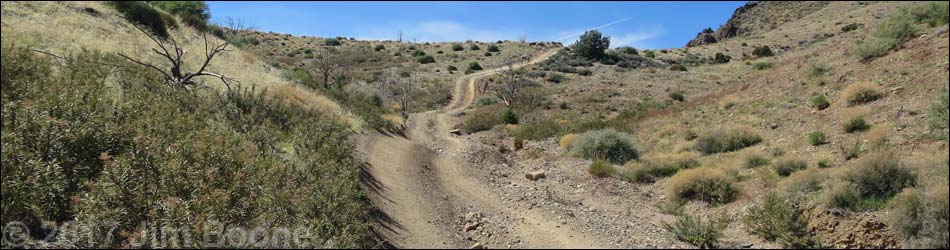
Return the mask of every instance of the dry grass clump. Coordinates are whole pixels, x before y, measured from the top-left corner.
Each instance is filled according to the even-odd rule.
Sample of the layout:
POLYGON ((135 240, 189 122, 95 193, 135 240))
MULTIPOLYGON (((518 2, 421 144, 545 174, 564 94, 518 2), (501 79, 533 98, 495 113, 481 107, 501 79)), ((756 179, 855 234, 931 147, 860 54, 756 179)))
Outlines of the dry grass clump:
POLYGON ((802 170, 807 169, 808 165, 806 161, 796 158, 788 157, 781 159, 776 162, 773 167, 776 173, 777 174, 782 177, 787 177, 796 172, 802 170))
POLYGON ((577 134, 567 134, 560 139, 559 142, 560 149, 564 151, 570 151, 572 146, 574 142, 577 138, 577 134))
POLYGON ((697 150, 707 155, 712 154, 737 151, 757 144, 763 141, 762 137, 754 133, 748 128, 730 128, 726 129, 720 129, 706 135, 698 138, 695 146, 697 150))
POLYGON ((736 105, 741 101, 741 97, 740 97, 736 95, 729 95, 720 99, 718 103, 719 107, 724 110, 728 110, 735 106, 736 105))
POLYGON ((850 107, 872 102, 884 97, 884 89, 880 85, 869 82, 859 82, 849 86, 842 92, 841 97, 847 104, 848 107, 850 107))
POLYGON ((667 184, 667 190, 668 196, 680 200, 697 200, 716 204, 720 204, 732 202, 738 195, 739 191, 735 184, 735 178, 724 171, 720 169, 708 167, 692 169, 681 171, 672 177, 667 184))
POLYGON ((685 152, 676 154, 666 154, 647 156, 640 162, 631 163, 626 166, 626 171, 624 174, 624 179, 634 182, 649 183, 655 182, 658 179, 671 176, 682 170, 694 168, 701 165, 695 158, 698 156, 694 153, 685 152))
POLYGON ((886 151, 878 151, 860 159, 842 175, 838 185, 828 194, 827 201, 829 207, 857 210, 875 210, 881 207, 896 195, 906 188, 916 187, 919 178, 895 153, 886 151))
POLYGON ((859 107, 857 108, 852 108, 842 111, 841 117, 841 121, 842 127, 846 133, 864 132, 871 128, 871 125, 866 121, 866 117, 870 112, 868 108, 864 107, 859 107))

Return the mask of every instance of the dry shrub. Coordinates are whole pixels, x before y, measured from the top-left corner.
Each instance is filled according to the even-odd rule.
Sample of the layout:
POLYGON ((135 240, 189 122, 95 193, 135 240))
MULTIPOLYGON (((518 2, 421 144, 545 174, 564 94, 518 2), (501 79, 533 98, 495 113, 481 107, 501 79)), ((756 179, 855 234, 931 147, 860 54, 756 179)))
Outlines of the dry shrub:
POLYGON ((559 141, 559 145, 561 150, 566 151, 570 151, 572 145, 577 138, 577 134, 570 134, 563 136, 559 141))
POLYGON ((325 97, 296 86, 288 84, 280 84, 275 87, 271 95, 274 97, 284 101, 289 104, 304 108, 308 110, 319 112, 326 115, 331 115, 338 114, 341 110, 340 106, 331 100, 325 97))
POLYGON ((850 108, 842 111, 841 116, 841 123, 843 128, 846 133, 851 133, 867 131, 871 126, 866 120, 866 116, 870 113, 869 109, 865 107, 858 107, 856 108, 850 108))
POLYGON ((721 109, 726 110, 730 109, 736 105, 741 101, 740 97, 736 95, 729 95, 724 97, 719 100, 718 104, 721 109))
POLYGON ((697 150, 707 155, 712 154, 737 151, 757 144, 763 141, 762 137, 756 134, 749 128, 738 128, 720 129, 698 138, 695 146, 697 150))
POLYGON ((858 82, 847 87, 842 93, 842 98, 847 104, 850 107, 872 102, 884 97, 884 89, 880 85, 869 82, 858 82))
POLYGON ((716 204, 728 203, 733 201, 737 196, 739 192, 738 188, 734 186, 735 178, 729 175, 724 171, 720 169, 707 167, 691 169, 681 171, 672 177, 667 184, 667 192, 669 197, 673 197, 680 200, 698 200, 716 204))
POLYGON ((700 166, 700 163, 694 159, 698 156, 694 153, 680 153, 676 154, 667 154, 655 155, 644 157, 643 161, 626 165, 626 171, 624 174, 624 179, 635 182, 648 183, 655 182, 657 179, 671 176, 682 170, 694 168, 700 166))
POLYGON ((868 133, 868 140, 872 148, 879 149, 885 148, 890 141, 891 137, 892 130, 889 125, 884 124, 880 124, 882 125, 875 126, 870 129, 868 133))

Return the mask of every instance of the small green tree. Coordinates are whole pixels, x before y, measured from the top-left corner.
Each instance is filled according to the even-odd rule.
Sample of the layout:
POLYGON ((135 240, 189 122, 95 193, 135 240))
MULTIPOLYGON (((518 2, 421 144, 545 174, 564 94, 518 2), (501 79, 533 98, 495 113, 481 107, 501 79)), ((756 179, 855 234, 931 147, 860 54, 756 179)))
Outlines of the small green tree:
POLYGON ((584 33, 576 43, 572 46, 572 50, 576 55, 587 59, 598 60, 607 56, 606 50, 609 48, 610 42, 609 37, 604 37, 598 30, 592 30, 584 33))

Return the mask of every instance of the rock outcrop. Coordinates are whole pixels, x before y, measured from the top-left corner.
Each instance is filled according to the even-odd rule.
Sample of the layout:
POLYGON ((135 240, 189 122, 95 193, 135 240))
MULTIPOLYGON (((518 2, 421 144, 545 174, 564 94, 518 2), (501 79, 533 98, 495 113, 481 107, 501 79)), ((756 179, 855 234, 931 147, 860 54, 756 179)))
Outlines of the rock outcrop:
POLYGON ((697 37, 687 43, 686 47, 692 47, 720 42, 733 37, 754 35, 766 32, 772 30, 785 23, 802 18, 827 6, 831 2, 823 1, 766 1, 764 2, 750 2, 738 8, 729 20, 715 31, 708 28, 697 35, 697 37))

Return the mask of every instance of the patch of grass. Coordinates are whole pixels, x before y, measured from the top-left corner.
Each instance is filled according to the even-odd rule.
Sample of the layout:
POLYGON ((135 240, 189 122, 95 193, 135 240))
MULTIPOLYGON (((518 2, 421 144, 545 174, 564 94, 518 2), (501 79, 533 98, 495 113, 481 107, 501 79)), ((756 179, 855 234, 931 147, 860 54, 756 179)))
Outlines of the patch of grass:
POLYGON ((947 3, 942 2, 940 3, 920 3, 909 8, 902 8, 897 10, 878 25, 870 37, 860 44, 854 49, 854 53, 864 60, 870 59, 886 55, 889 51, 917 34, 920 29, 916 24, 921 23, 926 23, 933 27, 947 24, 947 3))
POLYGON ((456 43, 452 45, 452 50, 457 52, 459 51, 463 51, 465 50, 463 45, 458 43, 456 43))
POLYGON ((829 143, 828 139, 825 133, 820 131, 815 131, 808 135, 810 145, 815 146, 819 146, 824 145, 829 143))
POLYGON ((771 50, 769 46, 762 46, 754 48, 754 49, 752 54, 757 57, 769 57, 774 56, 774 54, 772 50, 771 50))
POLYGON ((562 137, 559 141, 559 145, 560 149, 566 151, 570 151, 573 144, 577 138, 577 134, 567 134, 562 137))
POLYGON ((863 152, 863 146, 860 140, 858 140, 851 143, 842 143, 839 148, 840 151, 845 161, 848 161, 859 158, 863 152))
POLYGON ((731 128, 727 129, 721 129, 700 137, 698 138, 695 146, 696 150, 708 155, 719 153, 731 152, 755 145, 763 141, 762 137, 752 132, 747 128, 731 128))
POLYGON ((941 95, 935 103, 931 105, 929 114, 931 121, 931 127, 936 130, 943 130, 944 135, 942 136, 946 137, 946 130, 948 127, 948 120, 950 120, 948 117, 948 113, 950 109, 950 99, 948 94, 950 94, 946 88, 941 95))
POLYGON ((774 63, 770 62, 756 62, 752 64, 753 69, 763 71, 761 70, 766 70, 771 69, 774 65, 774 63))
POLYGON ((727 217, 722 215, 704 219, 699 217, 688 215, 682 215, 677 217, 673 223, 664 223, 663 227, 678 240, 688 243, 701 249, 714 249, 719 247, 720 240, 724 236, 724 232, 728 227, 731 222, 727 217))
POLYGON ((946 2, 925 2, 927 3, 918 4, 909 8, 908 13, 913 17, 915 22, 927 24, 931 27, 937 27, 947 25, 950 20, 950 3, 946 2))
POLYGON ((616 172, 615 168, 611 163, 603 160, 596 160, 588 167, 588 173, 594 177, 603 178, 613 176, 616 172))
POLYGON ((743 221, 750 233, 772 242, 779 242, 783 247, 791 249, 807 249, 820 248, 820 244, 811 236, 808 227, 809 221, 803 210, 799 208, 794 204, 774 193, 769 193, 758 203, 748 209, 743 221))
POLYGON ((730 203, 737 197, 739 192, 738 188, 734 185, 735 179, 724 171, 720 169, 705 167, 680 171, 670 179, 667 185, 667 189, 668 197, 672 197, 678 200, 697 200, 707 202, 713 204, 719 204, 730 203))
POLYGON ((782 177, 787 177, 796 172, 802 170, 807 169, 808 165, 806 162, 800 159, 792 158, 784 158, 786 159, 781 159, 776 162, 773 167, 774 167, 775 173, 782 177))
POLYGON ((489 106, 493 105, 498 104, 499 101, 498 98, 491 96, 484 96, 479 98, 476 102, 476 107, 480 107, 489 106))
POLYGON ((155 35, 161 38, 169 38, 168 27, 171 26, 177 26, 177 23, 173 23, 175 18, 170 18, 165 14, 148 5, 143 1, 109 1, 108 4, 113 7, 122 14, 122 16, 135 25, 143 27, 151 32, 155 35))
POLYGON ((948 216, 950 212, 948 184, 930 186, 926 189, 909 189, 897 196, 891 204, 889 221, 891 227, 903 241, 903 247, 910 249, 947 249, 950 245, 948 245, 948 216))
POLYGON ((754 154, 747 157, 745 163, 745 167, 749 169, 752 169, 768 165, 772 162, 767 158, 763 156, 756 154, 754 154))
POLYGON ((868 82, 860 82, 848 86, 842 93, 841 99, 845 101, 849 107, 851 107, 868 103, 875 101, 884 97, 884 89, 879 85, 868 82))
POLYGON ((556 83, 561 83, 568 79, 564 75, 556 73, 553 73, 549 75, 548 76, 546 79, 547 82, 556 83))
POLYGON ((647 157, 641 162, 635 163, 631 163, 626 166, 626 171, 623 176, 625 180, 633 182, 647 183, 651 183, 661 178, 672 176, 682 170, 699 167, 700 163, 696 160, 694 156, 687 153, 675 154, 653 156, 647 157))
POLYGON ((842 26, 841 31, 844 32, 850 32, 859 29, 862 25, 856 23, 853 23, 842 26))
POLYGON ((670 67, 671 72, 672 71, 677 71, 684 72, 689 70, 684 65, 680 64, 675 64, 670 67))
POLYGON ((732 108, 738 104, 741 99, 739 96, 735 95, 728 95, 724 97, 723 97, 719 100, 718 105, 721 109, 726 110, 728 110, 732 108))
POLYGON ((635 160, 640 157, 640 153, 633 143, 630 135, 625 133, 619 132, 613 129, 607 129, 587 132, 579 136, 572 145, 571 152, 574 156, 592 160, 605 160, 617 164, 623 164, 631 160, 635 160))
POLYGON ((421 64, 429 64, 434 63, 436 62, 433 56, 429 55, 425 55, 416 58, 416 61, 421 64))
POLYGON ((819 111, 822 111, 830 107, 830 103, 824 95, 817 95, 811 99, 811 103, 812 107, 819 111))
POLYGON ((841 121, 844 132, 849 133, 863 132, 869 130, 872 126, 864 119, 867 115, 868 110, 863 108, 853 109, 845 110, 842 115, 842 121, 841 121))

